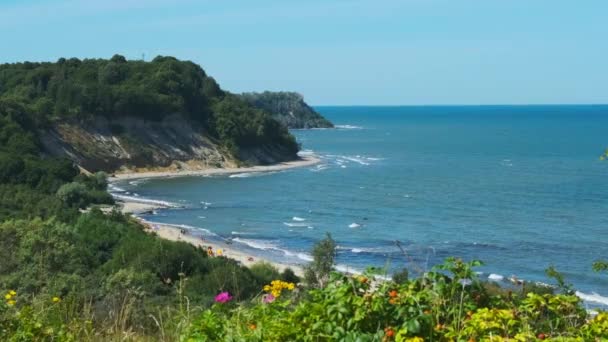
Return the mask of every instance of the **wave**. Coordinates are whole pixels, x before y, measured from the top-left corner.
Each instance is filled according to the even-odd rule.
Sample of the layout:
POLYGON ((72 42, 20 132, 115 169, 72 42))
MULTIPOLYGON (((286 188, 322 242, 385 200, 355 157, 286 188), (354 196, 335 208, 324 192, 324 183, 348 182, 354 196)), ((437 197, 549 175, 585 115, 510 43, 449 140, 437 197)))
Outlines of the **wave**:
POLYGON ((357 223, 352 223, 347 227, 352 228, 357 228, 361 227, 361 225, 357 223))
POLYGON ((171 202, 151 199, 134 196, 130 196, 115 194, 110 194, 115 198, 121 200, 139 203, 150 204, 154 204, 163 207, 177 208, 181 206, 179 205, 171 202))
POLYGON ((302 150, 297 153, 298 156, 310 156, 315 155, 315 152, 312 150, 302 150))
POLYGON ((269 175, 274 174, 280 172, 278 171, 256 171, 254 172, 246 172, 233 174, 228 177, 231 178, 244 178, 257 177, 269 175))
POLYGON ((109 185, 108 183, 108 188, 109 192, 126 192, 128 191, 122 188, 117 186, 110 183, 109 185))
POLYGON ((303 218, 302 218, 295 216, 291 219, 294 221, 304 221, 307 219, 303 218))
POLYGON ((576 291, 575 294, 581 299, 586 302, 590 302, 600 304, 607 306, 608 306, 608 297, 605 297, 593 292, 591 294, 587 294, 582 292, 576 291))
POLYGON ((151 221, 146 220, 142 219, 143 222, 153 225, 162 225, 167 226, 184 229, 189 230, 193 230, 201 232, 208 236, 219 236, 207 229, 199 227, 183 224, 174 224, 161 222, 151 221))
POLYGON ((328 168, 330 166, 326 164, 319 164, 314 167, 310 169, 309 170, 313 172, 317 172, 322 171, 328 168))
POLYGON ((133 186, 137 186, 148 181, 148 179, 144 178, 140 178, 142 179, 138 179, 131 181, 128 182, 128 183, 133 186))
POLYGON ((251 172, 247 172, 243 173, 239 173, 235 174, 229 176, 229 178, 247 178, 251 177, 255 175, 255 173, 251 172))
POLYGON ((304 223, 293 223, 283 222, 283 224, 289 227, 308 227, 309 225, 310 224, 304 223))
POLYGON ((248 232, 242 232, 236 231, 232 231, 231 234, 234 235, 254 235, 254 233, 248 232))
POLYGON ((346 125, 335 125, 333 126, 337 129, 363 129, 363 127, 362 126, 358 126, 345 124, 346 125))
POLYGON ((504 276, 503 276, 499 274, 495 274, 493 273, 489 275, 488 278, 490 280, 499 282, 504 280, 504 276))

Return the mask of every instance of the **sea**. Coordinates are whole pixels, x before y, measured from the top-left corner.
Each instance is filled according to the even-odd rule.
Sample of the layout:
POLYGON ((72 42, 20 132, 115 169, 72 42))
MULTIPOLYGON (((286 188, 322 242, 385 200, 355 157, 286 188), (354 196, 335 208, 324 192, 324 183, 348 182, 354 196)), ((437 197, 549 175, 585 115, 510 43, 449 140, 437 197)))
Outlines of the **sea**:
POLYGON ((553 265, 577 291, 589 306, 608 306, 608 275, 594 272, 591 264, 600 258, 608 259, 608 162, 598 159, 608 145, 608 106, 356 106, 316 107, 317 111, 335 123, 335 129, 292 130, 301 145, 301 155, 313 154, 322 160, 318 165, 276 172, 132 180, 113 184, 114 194, 144 201, 156 201, 170 206, 142 216, 145 220, 176 225, 207 238, 227 241, 254 256, 296 265, 311 261, 310 248, 329 233, 338 245, 337 268, 344 271, 361 272, 373 266, 387 274, 406 267, 412 276, 427 271, 451 256, 484 262, 477 270, 479 278, 504 283, 511 278, 553 284, 544 271, 553 265))

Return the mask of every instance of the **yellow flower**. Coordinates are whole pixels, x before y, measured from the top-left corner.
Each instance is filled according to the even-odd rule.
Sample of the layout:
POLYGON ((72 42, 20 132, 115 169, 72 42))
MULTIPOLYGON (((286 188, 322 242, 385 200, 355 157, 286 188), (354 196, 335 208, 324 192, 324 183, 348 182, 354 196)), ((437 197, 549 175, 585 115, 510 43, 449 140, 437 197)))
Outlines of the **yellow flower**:
POLYGON ((15 300, 8 300, 7 303, 8 306, 14 306, 16 302, 15 300))
POLYGON ((291 290, 293 290, 295 288, 295 284, 291 283, 288 284, 288 289, 291 290))
POLYGON ((52 299, 53 303, 58 303, 62 300, 58 297, 53 297, 52 299))
POLYGON ((12 297, 13 296, 9 293, 8 293, 4 296, 6 300, 10 300, 12 297))
POLYGON ((17 295, 17 292, 13 290, 10 290, 9 293, 10 295, 15 296, 17 295))

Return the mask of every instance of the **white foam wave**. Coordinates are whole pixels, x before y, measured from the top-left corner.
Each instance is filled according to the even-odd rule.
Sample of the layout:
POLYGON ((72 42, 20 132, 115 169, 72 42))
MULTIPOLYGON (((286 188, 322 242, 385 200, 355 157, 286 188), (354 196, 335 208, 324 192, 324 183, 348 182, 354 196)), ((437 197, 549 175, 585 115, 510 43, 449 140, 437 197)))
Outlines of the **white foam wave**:
POLYGON ((361 227, 361 225, 357 223, 352 223, 347 227, 352 228, 357 228, 361 227))
POLYGON ((117 186, 110 183, 109 185, 108 183, 108 190, 111 192, 126 192, 126 190, 122 188, 117 186))
POLYGON ((255 173, 251 172, 248 172, 244 173, 240 173, 234 174, 229 176, 229 178, 247 178, 251 177, 255 175, 255 173))
POLYGON ((201 201, 200 203, 205 206, 209 206, 213 204, 210 202, 201 201))
POLYGON ((283 222, 283 224, 289 227, 307 227, 310 226, 306 223, 293 223, 283 222))
POLYGON ((206 235, 211 236, 216 236, 218 235, 214 233, 207 229, 199 227, 183 224, 175 224, 159 222, 144 220, 142 220, 146 223, 153 225, 161 225, 190 230, 193 230, 201 232, 206 235))
POLYGON ((254 235, 254 233, 248 232, 232 231, 231 234, 234 235, 254 235))
POLYGON ((128 183, 133 186, 137 186, 148 181, 148 179, 142 178, 141 179, 137 179, 132 181, 129 181, 128 183))
POLYGON ((206 219, 206 217, 204 216, 196 216, 200 219, 206 219))
POLYGON ((489 275, 488 278, 490 280, 499 282, 504 280, 504 276, 497 274, 492 273, 492 274, 489 275))
POLYGON ((333 126, 337 129, 363 129, 363 127, 359 126, 351 125, 345 124, 347 125, 335 125, 333 126))
POLYGON ((353 157, 347 156, 343 156, 342 158, 349 161, 358 163, 361 165, 366 165, 364 166, 370 165, 370 163, 364 160, 363 157, 359 156, 353 157))
POLYGON ((310 169, 309 170, 313 172, 317 172, 322 171, 328 168, 330 166, 326 164, 317 164, 316 166, 310 169))
POLYGON ((247 245, 248 246, 255 249, 268 250, 277 250, 279 249, 277 245, 273 242, 269 240, 251 239, 244 239, 236 237, 232 241, 247 245))
POLYGON ((591 294, 587 294, 582 292, 576 291, 575 294, 584 301, 596 303, 608 306, 608 297, 605 297, 593 292, 591 294))
POLYGON ((113 197, 120 200, 129 201, 138 203, 151 204, 158 205, 162 207, 173 207, 175 208, 180 206, 176 204, 171 202, 159 200, 144 198, 133 196, 129 196, 116 194, 112 194, 113 197))
POLYGON ((298 156, 310 156, 315 154, 313 150, 302 150, 302 151, 297 152, 298 156))
POLYGON ((304 221, 307 219, 295 216, 291 219, 294 221, 298 221, 302 222, 300 221, 304 221))

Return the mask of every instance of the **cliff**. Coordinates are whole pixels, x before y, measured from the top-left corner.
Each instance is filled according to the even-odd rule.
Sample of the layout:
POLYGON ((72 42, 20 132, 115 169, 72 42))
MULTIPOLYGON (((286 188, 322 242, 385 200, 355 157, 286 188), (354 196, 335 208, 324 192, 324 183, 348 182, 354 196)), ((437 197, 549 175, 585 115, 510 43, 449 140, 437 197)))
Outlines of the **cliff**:
POLYGON ((67 156, 86 170, 123 171, 163 169, 184 169, 193 170, 214 167, 234 167, 245 164, 251 165, 270 164, 293 159, 289 150, 276 145, 240 149, 235 156, 212 138, 201 125, 177 115, 172 115, 157 121, 148 121, 135 117, 108 119, 101 117, 91 122, 81 123, 66 121, 55 122, 49 129, 39 131, 39 136, 45 152, 53 156, 67 156))
POLYGON ((60 59, 56 62, 0 64, 0 102, 18 112, 19 122, 40 142, 39 146, 43 153, 52 156, 67 156, 85 169, 111 171, 126 169, 184 168, 225 167, 243 165, 269 164, 297 159, 298 146, 294 137, 268 113, 253 106, 238 96, 225 91, 198 65, 171 57, 157 57, 150 62, 129 61, 118 54, 109 59, 60 59))
POLYGON ((274 118, 280 122, 285 126, 289 128, 301 129, 316 128, 332 128, 333 124, 312 108, 305 102, 302 95, 294 92, 271 92, 267 91, 262 93, 242 93, 240 97, 250 104, 256 107, 272 114, 274 118))

